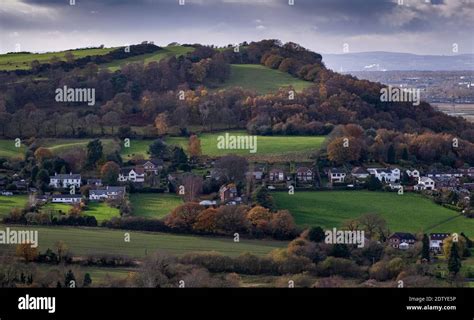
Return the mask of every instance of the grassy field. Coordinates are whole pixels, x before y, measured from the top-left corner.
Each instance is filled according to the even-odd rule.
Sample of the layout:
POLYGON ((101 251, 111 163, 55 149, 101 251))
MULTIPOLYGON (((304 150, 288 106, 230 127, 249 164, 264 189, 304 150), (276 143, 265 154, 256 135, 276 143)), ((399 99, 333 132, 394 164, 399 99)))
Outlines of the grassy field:
POLYGON ((0 140, 0 158, 23 158, 26 150, 25 144, 21 144, 20 148, 15 146, 15 140, 12 139, 8 140, 4 139, 0 140))
POLYGON ((472 237, 474 236, 474 220, 458 216, 456 212, 435 204, 418 194, 406 193, 402 196, 395 193, 389 193, 362 191, 333 191, 331 192, 297 192, 293 195, 283 192, 277 192, 273 193, 278 209, 288 209, 293 215, 297 224, 302 226, 317 225, 327 228, 339 227, 344 220, 356 218, 367 213, 378 213, 386 220, 391 231, 422 232, 463 232, 472 237))
POLYGON ((135 63, 142 62, 146 64, 154 61, 158 62, 164 58, 175 56, 177 57, 181 55, 185 55, 185 54, 194 50, 195 49, 191 47, 175 46, 164 47, 163 49, 153 53, 145 54, 131 57, 126 59, 118 60, 102 65, 102 67, 107 68, 111 71, 115 71, 120 69, 120 68, 129 63, 135 63))
POLYGON ((43 53, 34 53, 28 54, 24 53, 18 54, 4 54, 0 55, 0 70, 13 70, 20 69, 25 70, 31 68, 31 61, 37 60, 41 63, 49 63, 52 57, 57 57, 65 62, 65 52, 72 52, 75 58, 80 58, 90 56, 105 55, 116 48, 104 48, 102 49, 95 49, 73 50, 63 51, 59 52, 43 53))
POLYGON ((151 218, 161 218, 165 216, 178 206, 183 203, 181 198, 173 194, 130 194, 130 200, 132 204, 133 211, 133 215, 142 217, 151 218))
MULTIPOLYGON (((30 229, 38 230, 39 250, 43 252, 48 248, 54 248, 54 244, 60 240, 64 241, 70 251, 76 255, 95 254, 109 254, 126 255, 132 257, 143 257, 158 250, 167 252, 178 255, 188 252, 194 252, 215 251, 230 256, 236 256, 244 252, 248 252, 260 256, 265 255, 274 249, 287 246, 287 242, 268 240, 247 240, 241 239, 239 243, 235 243, 232 238, 217 238, 170 234, 138 232, 130 231, 130 242, 124 242, 124 236, 125 230, 112 230, 101 228, 43 227, 31 226, 30 229)), ((7 226, 0 225, 1 230, 7 226)), ((10 227, 14 229, 23 227, 10 227)))
MULTIPOLYGON (((94 139, 43 139, 39 141, 38 140, 38 144, 49 149, 56 155, 73 150, 80 148, 85 150, 89 142, 94 139)), ((119 146, 114 140, 110 139, 100 139, 103 145, 104 153, 109 153, 118 150, 119 146)))
POLYGON ((0 217, 3 217, 9 214, 12 208, 23 208, 28 202, 28 196, 24 195, 4 196, 0 195, 0 217))
POLYGON ((230 87, 241 87, 245 89, 254 90, 262 94, 268 93, 277 90, 282 87, 292 86, 296 91, 300 91, 312 85, 312 83, 307 81, 301 80, 293 77, 287 73, 265 67, 265 66, 254 64, 240 64, 236 65, 231 65, 231 73, 230 77, 221 87, 225 88, 230 87))
POLYGON ((109 220, 114 217, 119 217, 120 215, 119 209, 110 207, 106 203, 102 202, 90 202, 88 205, 88 210, 84 211, 85 216, 86 215, 95 216, 95 217, 98 222, 99 223, 105 220, 109 220))
POLYGON ((154 141, 152 140, 131 140, 130 143, 130 147, 125 148, 124 146, 121 151, 121 155, 124 160, 129 160, 129 159, 134 157, 135 156, 141 156, 144 158, 149 158, 150 156, 148 152, 149 145, 154 141))
MULTIPOLYGON (((307 153, 311 151, 319 150, 325 138, 322 136, 257 136, 257 153, 251 153, 247 150, 242 149, 238 150, 218 149, 218 136, 224 135, 225 131, 219 133, 208 133, 200 135, 202 154, 210 156, 222 156, 228 154, 235 154, 252 158, 255 157, 273 155, 279 157, 294 153, 307 153)), ((171 137, 166 140, 167 144, 180 145, 186 150, 188 145, 188 139, 183 137, 171 137)), ((226 131, 231 135, 247 135, 247 133, 243 131, 226 131)), ((301 156, 298 160, 303 160, 301 156)))

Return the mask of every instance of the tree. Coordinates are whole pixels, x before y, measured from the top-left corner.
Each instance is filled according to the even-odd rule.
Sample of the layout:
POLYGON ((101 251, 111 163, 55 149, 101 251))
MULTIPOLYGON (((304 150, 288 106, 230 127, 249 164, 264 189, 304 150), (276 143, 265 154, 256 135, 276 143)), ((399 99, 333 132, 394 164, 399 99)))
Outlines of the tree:
POLYGON ((23 258, 24 259, 26 263, 33 261, 38 257, 38 252, 37 248, 32 247, 32 243, 21 243, 23 244, 19 244, 16 248, 16 255, 23 258))
POLYGON ((196 219, 196 221, 193 225, 194 230, 199 232, 212 233, 216 232, 216 222, 217 210, 213 208, 208 208, 203 211, 199 213, 196 219))
POLYGON ((86 165, 90 168, 94 168, 99 160, 101 160, 103 156, 103 147, 101 142, 99 139, 95 139, 91 141, 90 141, 87 146, 87 156, 86 165))
POLYGON ((373 238, 381 241, 385 241, 385 240, 388 235, 388 230, 386 222, 381 216, 377 214, 370 213, 362 216, 358 219, 361 227, 365 232, 368 238, 373 238))
POLYGON ((192 158, 196 158, 202 155, 201 147, 201 143, 199 137, 196 135, 191 135, 189 139, 188 146, 188 152, 192 158))
POLYGON ((422 244, 422 249, 421 258, 427 260, 425 261, 430 261, 430 247, 429 238, 426 233, 423 235, 422 244))
POLYGON ((217 175, 224 180, 228 182, 233 182, 237 183, 245 181, 245 177, 248 167, 248 163, 246 159, 242 157, 234 155, 230 155, 228 156, 224 156, 218 159, 215 163, 214 167, 217 175))
POLYGON ((92 280, 90 275, 89 273, 85 273, 83 283, 83 287, 90 287, 91 283, 92 285, 92 280))
POLYGON ((165 219, 165 224, 170 227, 173 228, 185 230, 190 230, 195 223, 200 212, 203 211, 203 207, 196 203, 189 202, 175 208, 165 219))
POLYGON ((114 134, 114 128, 119 125, 120 125, 121 121, 121 119, 120 114, 114 111, 109 111, 111 112, 107 112, 102 118, 102 122, 103 121, 105 125, 107 125, 111 127, 112 134, 114 134))
POLYGON ((151 153, 152 158, 163 158, 167 156, 168 152, 168 147, 164 141, 160 139, 155 139, 151 145, 150 143, 149 150, 150 155, 151 153))
POLYGON ((261 229, 265 228, 269 223, 272 217, 272 213, 268 209, 261 206, 256 206, 247 212, 246 217, 250 222, 253 225, 261 229))
POLYGON ((73 52, 67 51, 64 56, 67 62, 69 63, 73 63, 75 58, 74 54, 72 53, 73 52))
POLYGON ((42 163, 45 159, 49 159, 53 158, 53 154, 50 149, 43 147, 39 147, 34 153, 35 159, 36 159, 38 163, 42 163))
POLYGON ((254 195, 254 201, 259 205, 268 209, 273 210, 275 209, 275 205, 273 199, 268 190, 263 186, 261 186, 255 190, 254 195))
POLYGON ((75 287, 76 285, 76 279, 74 273, 73 274, 72 270, 69 270, 65 276, 65 286, 66 288, 75 287))
POLYGON ((175 168, 182 169, 188 162, 188 158, 186 154, 182 148, 178 146, 175 146, 173 149, 172 160, 171 158, 172 164, 172 166, 175 168))
POLYGON ((320 242, 324 241, 325 237, 325 233, 323 229, 319 226, 315 226, 317 227, 311 227, 308 232, 308 239, 311 241, 316 242, 320 242))
POLYGON ((459 255, 457 243, 456 242, 452 242, 450 253, 448 260, 448 269, 450 273, 455 275, 460 271, 461 267, 461 259, 459 255))
POLYGON ((101 171, 101 177, 104 184, 109 185, 116 185, 119 175, 120 171, 120 167, 116 163, 112 161, 108 161, 102 166, 101 171))
POLYGON ((369 177, 366 183, 366 188, 367 186, 368 190, 373 191, 381 190, 383 186, 382 182, 374 175, 369 175, 369 177))
POLYGON ((168 131, 168 122, 166 113, 160 113, 155 119, 154 124, 155 122, 155 127, 157 130, 159 135, 165 135, 168 131))
POLYGON ((328 144, 327 151, 329 160, 334 162, 337 164, 341 164, 352 161, 359 161, 361 154, 361 145, 359 141, 351 137, 348 138, 344 137, 339 137, 334 139, 328 144))
POLYGON ((286 210, 282 210, 275 213, 272 217, 270 224, 273 236, 277 239, 286 240, 284 239, 289 239, 293 237, 296 231, 296 226, 293 218, 291 214, 286 210))
POLYGON ((387 162, 392 164, 395 163, 396 163, 396 152, 393 144, 390 144, 390 145, 387 152, 387 162))
POLYGON ((64 257, 66 254, 68 250, 68 248, 66 244, 62 241, 60 240, 55 243, 56 252, 57 254, 58 262, 61 262, 64 257))
POLYGON ((193 201, 199 196, 202 191, 203 183, 203 179, 202 177, 187 173, 188 174, 184 174, 182 178, 181 183, 184 188, 184 197, 185 201, 193 201))
POLYGON ((39 189, 43 192, 46 190, 49 184, 50 180, 50 176, 48 171, 44 169, 41 169, 36 176, 36 185, 38 189, 39 189))

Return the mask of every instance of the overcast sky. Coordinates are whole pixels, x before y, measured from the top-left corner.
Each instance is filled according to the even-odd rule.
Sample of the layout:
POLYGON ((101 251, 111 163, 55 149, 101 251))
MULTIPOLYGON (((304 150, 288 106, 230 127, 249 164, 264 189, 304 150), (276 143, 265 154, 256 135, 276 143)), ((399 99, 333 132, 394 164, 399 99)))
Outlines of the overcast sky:
POLYGON ((298 43, 314 51, 322 53, 342 53, 345 45, 350 52, 375 51, 387 51, 423 54, 453 54, 453 46, 458 48, 458 53, 474 53, 474 0, 294 0, 294 5, 288 5, 289 0, 184 0, 186 5, 179 5, 178 0, 75 0, 75 5, 70 5, 70 0, 0 0, 0 53, 15 51, 15 45, 20 44, 21 50, 40 52, 99 45, 114 46, 138 43, 144 40, 154 41, 157 45, 165 45, 171 42, 212 44, 219 45, 272 38, 298 43))

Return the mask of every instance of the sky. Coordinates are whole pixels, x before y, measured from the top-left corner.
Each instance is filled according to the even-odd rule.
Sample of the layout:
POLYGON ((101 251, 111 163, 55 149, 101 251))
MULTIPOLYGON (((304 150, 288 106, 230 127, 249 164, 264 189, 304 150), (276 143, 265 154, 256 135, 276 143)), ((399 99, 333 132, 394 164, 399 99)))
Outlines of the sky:
POLYGON ((257 41, 263 39, 278 39, 284 42, 292 41, 319 53, 338 53, 376 51, 404 52, 420 54, 448 55, 474 52, 474 0, 183 0, 185 5, 180 5, 178 0, 0 0, 0 53, 12 52, 18 49, 22 51, 43 52, 102 45, 109 47, 139 43, 143 41, 153 41, 158 45, 166 45, 171 42, 212 44, 220 46, 248 41, 257 41))

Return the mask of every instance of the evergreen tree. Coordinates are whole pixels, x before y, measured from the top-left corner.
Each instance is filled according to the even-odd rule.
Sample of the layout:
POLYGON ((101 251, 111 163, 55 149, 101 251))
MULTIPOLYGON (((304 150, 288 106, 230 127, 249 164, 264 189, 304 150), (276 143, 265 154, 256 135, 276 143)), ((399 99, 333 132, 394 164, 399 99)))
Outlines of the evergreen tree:
POLYGON ((84 275, 83 286, 84 287, 88 287, 92 284, 92 280, 89 273, 87 273, 84 275))
POLYGON ((429 239, 427 235, 428 234, 424 234, 423 236, 422 243, 422 253, 421 258, 426 260, 429 261, 430 261, 430 252, 429 243, 429 239))
POLYGON ((72 270, 69 270, 67 274, 65 276, 65 287, 72 287, 70 286, 74 283, 75 286, 76 280, 74 273, 73 274, 72 270))
POLYGON ((387 154, 387 162, 390 163, 396 163, 396 152, 394 147, 393 144, 391 144, 388 149, 387 154))
POLYGON ((97 163, 103 156, 103 147, 101 142, 99 139, 95 139, 91 141, 90 141, 87 146, 87 156, 86 165, 90 168, 91 168, 95 167, 97 163))
POLYGON ((320 242, 324 241, 325 237, 325 233, 323 229, 319 226, 315 227, 311 227, 309 230, 308 235, 309 240, 315 242, 320 242))
POLYGON ((261 206, 267 208, 271 210, 274 210, 275 206, 273 201, 273 197, 271 196, 266 188, 262 186, 255 191, 254 197, 254 201, 261 206))
POLYGON ((374 175, 370 175, 366 183, 368 190, 373 191, 381 190, 383 186, 381 181, 374 175))
POLYGON ((457 244, 453 241, 451 248, 450 255, 448 259, 448 268, 449 272, 455 275, 460 271, 461 265, 461 260, 459 256, 457 244))

